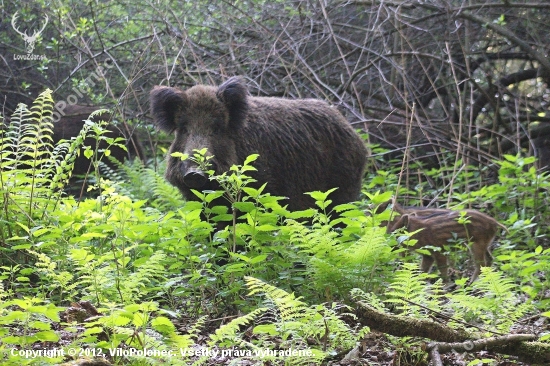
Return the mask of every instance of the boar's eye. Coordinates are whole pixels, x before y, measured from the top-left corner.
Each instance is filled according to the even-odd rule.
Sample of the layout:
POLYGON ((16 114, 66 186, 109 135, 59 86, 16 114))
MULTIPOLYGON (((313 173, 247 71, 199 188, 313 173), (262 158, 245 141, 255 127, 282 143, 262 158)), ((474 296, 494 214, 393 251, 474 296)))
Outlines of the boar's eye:
POLYGON ((178 134, 184 135, 188 133, 188 130, 186 126, 180 126, 182 125, 178 126, 177 131, 178 134))

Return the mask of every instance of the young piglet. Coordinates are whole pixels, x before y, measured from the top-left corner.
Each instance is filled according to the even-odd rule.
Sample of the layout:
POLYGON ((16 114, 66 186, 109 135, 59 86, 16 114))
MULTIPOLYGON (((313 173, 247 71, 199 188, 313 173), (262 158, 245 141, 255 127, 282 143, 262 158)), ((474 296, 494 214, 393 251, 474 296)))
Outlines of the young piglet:
POLYGON ((393 232, 403 227, 409 232, 421 230, 410 237, 418 241, 409 249, 417 249, 429 246, 441 248, 441 251, 430 250, 430 255, 422 254, 421 270, 427 273, 435 261, 444 281, 448 281, 448 261, 443 248, 450 240, 461 239, 471 243, 470 251, 474 261, 474 271, 470 279, 470 284, 479 276, 481 265, 489 267, 492 263, 491 249, 490 247, 499 227, 506 228, 491 217, 476 210, 468 210, 456 211, 440 209, 428 209, 433 210, 431 214, 425 215, 426 211, 419 209, 396 207, 394 204, 394 210, 402 215, 388 223, 388 232, 393 232), (460 223, 461 212, 465 212, 465 223, 460 223))

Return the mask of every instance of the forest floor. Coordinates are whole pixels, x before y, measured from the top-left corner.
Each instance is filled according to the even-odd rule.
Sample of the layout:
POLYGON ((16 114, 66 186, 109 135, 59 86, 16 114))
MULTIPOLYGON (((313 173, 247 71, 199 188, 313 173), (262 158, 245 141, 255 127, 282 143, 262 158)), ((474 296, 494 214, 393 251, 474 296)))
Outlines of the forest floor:
MULTIPOLYGON (((357 366, 361 365, 400 366, 428 366, 428 355, 425 347, 430 340, 410 337, 396 337, 372 330, 357 345, 353 350, 345 350, 326 359, 321 365, 334 366, 357 366)), ((202 365, 212 366, 219 365, 260 365, 258 358, 244 356, 245 348, 234 347, 225 349, 208 345, 209 334, 213 333, 219 324, 206 327, 196 341, 195 345, 188 351, 196 354, 187 359, 190 365, 197 361, 202 365), (209 356, 200 361, 200 354, 209 356)), ((484 351, 474 352, 460 352, 452 351, 441 355, 441 360, 444 366, 475 366, 480 365, 503 366, 515 365, 526 366, 531 365, 519 361, 517 357, 484 351)), ((526 319, 513 328, 513 333, 538 334, 549 330, 546 318, 538 316, 526 319)), ((135 364, 122 359, 114 359, 107 354, 102 357, 77 359, 63 364, 65 366, 97 366, 135 364)), ((80 316, 93 316, 95 308, 87 306, 81 307, 75 306, 64 314, 64 318, 72 318, 76 312, 80 316)), ((41 347, 46 348, 50 347, 54 348, 69 344, 75 338, 72 331, 62 332, 62 339, 56 344, 42 344, 41 347)), ((181 330, 192 328, 195 323, 194 319, 187 319, 176 325, 181 330)), ((254 343, 252 327, 243 332, 249 336, 244 339, 254 343)), ((267 361, 262 364, 269 366, 277 364, 267 361)), ((357 326, 349 321, 350 328, 357 326)), ((306 361, 303 365, 315 365, 306 361)))

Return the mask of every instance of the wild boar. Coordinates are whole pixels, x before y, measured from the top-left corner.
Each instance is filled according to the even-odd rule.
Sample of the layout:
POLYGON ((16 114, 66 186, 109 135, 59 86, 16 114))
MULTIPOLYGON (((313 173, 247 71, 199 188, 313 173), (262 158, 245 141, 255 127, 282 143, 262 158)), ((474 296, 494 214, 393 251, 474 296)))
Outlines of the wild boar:
MULTIPOLYGON (((84 120, 88 119, 89 115, 100 108, 91 106, 79 105, 67 105, 63 111, 63 115, 58 121, 53 123, 54 128, 52 137, 54 144, 63 139, 70 139, 77 136, 84 125, 84 120)), ((143 151, 142 146, 136 135, 120 128, 111 123, 105 127, 109 131, 105 136, 113 138, 125 137, 127 151, 119 147, 115 146, 111 147, 111 156, 122 163, 125 159, 137 157, 143 159, 143 151)), ((91 162, 81 154, 75 161, 73 174, 84 174, 88 172, 91 162)), ((113 117, 109 114, 104 114, 93 119, 100 120, 111 121, 113 117)), ((85 145, 95 147, 95 140, 92 138, 87 138, 84 142, 85 145)), ((98 148, 103 149, 107 147, 106 142, 101 142, 98 148)), ((105 163, 109 164, 109 160, 105 159, 105 163)))
POLYGON ((491 217, 476 210, 464 210, 467 223, 459 223, 460 211, 444 210, 440 209, 431 215, 425 216, 418 214, 423 210, 415 211, 405 212, 393 222, 388 225, 387 232, 393 232, 400 228, 404 228, 409 232, 420 230, 411 237, 418 241, 409 249, 417 249, 429 246, 441 248, 441 251, 430 250, 430 255, 422 254, 421 271, 428 272, 435 261, 443 279, 448 281, 448 260, 443 248, 446 244, 455 239, 462 239, 471 243, 469 248, 474 262, 474 271, 468 283, 472 283, 479 275, 481 265, 488 266, 492 265, 491 244, 499 227, 506 228, 491 217))
POLYGON ((382 203, 373 211, 377 214, 379 214, 386 210, 391 203, 391 210, 392 210, 389 222, 385 221, 381 222, 382 226, 392 227, 399 219, 401 215, 408 214, 413 214, 417 216, 428 216, 436 214, 446 214, 452 212, 452 211, 448 209, 432 208, 416 206, 403 206, 398 203, 393 199, 382 203))
POLYGON ((152 115, 156 124, 162 130, 176 135, 169 150, 166 177, 169 182, 178 188, 187 200, 198 200, 191 190, 215 190, 219 188, 216 182, 209 179, 194 161, 171 156, 175 152, 193 155, 194 151, 206 148, 211 168, 218 174, 229 170, 232 165, 241 165, 250 154, 259 154, 259 158, 253 164, 257 170, 249 174, 260 184, 267 182, 266 191, 274 195, 288 198, 288 208, 293 211, 314 207, 314 200, 304 193, 312 191, 326 191, 337 186, 339 188, 329 196, 335 205, 359 199, 367 155, 367 151, 363 141, 343 116, 324 101, 312 99, 295 100, 279 98, 250 96, 243 79, 234 76, 218 87, 197 85, 185 91, 175 87, 157 86, 150 93, 152 115))

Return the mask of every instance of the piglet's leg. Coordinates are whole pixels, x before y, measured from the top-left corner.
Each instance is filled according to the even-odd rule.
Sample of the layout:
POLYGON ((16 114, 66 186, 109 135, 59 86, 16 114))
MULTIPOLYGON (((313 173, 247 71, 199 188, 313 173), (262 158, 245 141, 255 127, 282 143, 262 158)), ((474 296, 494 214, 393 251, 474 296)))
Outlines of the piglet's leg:
POLYGON ((433 252, 432 254, 434 257, 438 268, 441 274, 441 276, 444 282, 448 282, 448 267, 449 267, 447 258, 444 254, 437 252, 433 252))
POLYGON ((470 279, 469 284, 475 281, 478 277, 480 273, 480 266, 491 266, 493 259, 490 249, 490 243, 488 244, 484 242, 479 241, 472 244, 471 251, 473 257, 474 267, 474 271, 470 279))
POLYGON ((422 253, 421 270, 424 272, 429 272, 429 271, 432 266, 434 262, 434 258, 432 256, 423 254, 422 253))

